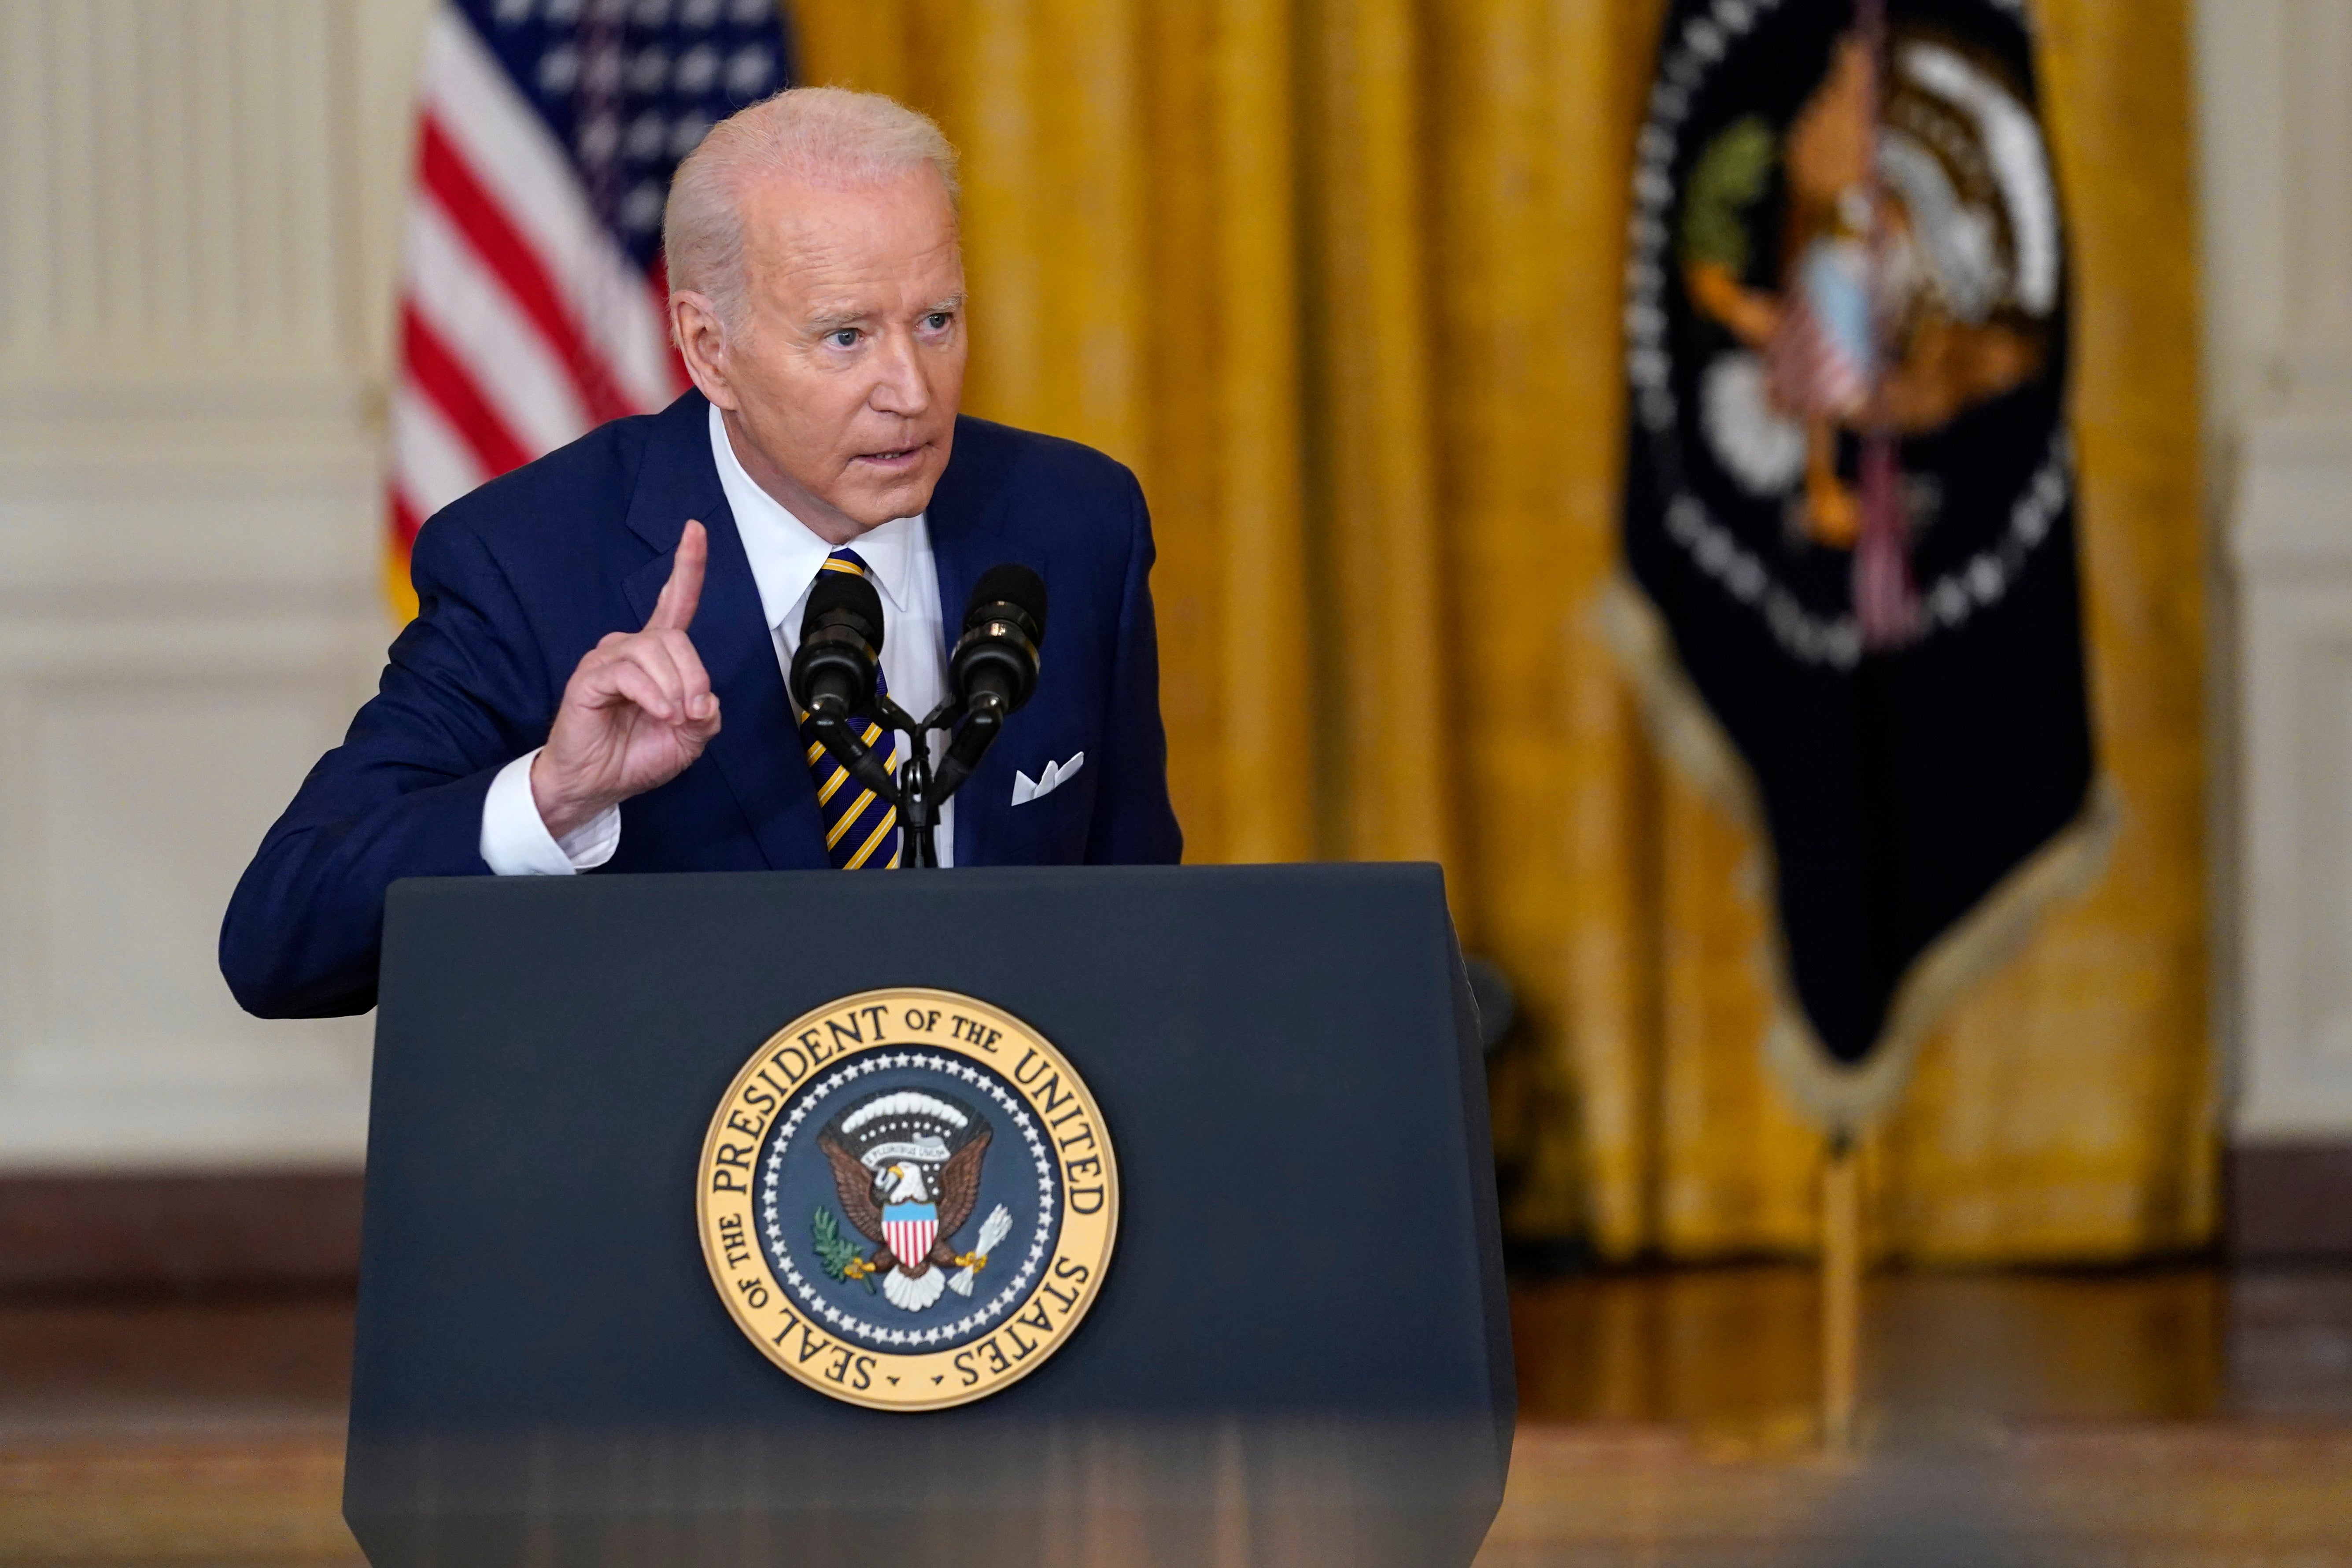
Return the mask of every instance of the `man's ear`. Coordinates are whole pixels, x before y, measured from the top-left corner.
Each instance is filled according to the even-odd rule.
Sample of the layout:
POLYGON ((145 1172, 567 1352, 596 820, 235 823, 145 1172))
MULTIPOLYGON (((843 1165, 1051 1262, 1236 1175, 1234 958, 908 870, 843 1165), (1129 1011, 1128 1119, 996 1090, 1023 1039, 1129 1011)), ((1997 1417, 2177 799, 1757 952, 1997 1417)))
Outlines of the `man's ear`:
POLYGON ((737 410, 740 402, 728 374, 727 330, 709 298, 691 290, 675 290, 669 295, 668 305, 673 338, 692 382, 709 402, 728 412, 737 410))

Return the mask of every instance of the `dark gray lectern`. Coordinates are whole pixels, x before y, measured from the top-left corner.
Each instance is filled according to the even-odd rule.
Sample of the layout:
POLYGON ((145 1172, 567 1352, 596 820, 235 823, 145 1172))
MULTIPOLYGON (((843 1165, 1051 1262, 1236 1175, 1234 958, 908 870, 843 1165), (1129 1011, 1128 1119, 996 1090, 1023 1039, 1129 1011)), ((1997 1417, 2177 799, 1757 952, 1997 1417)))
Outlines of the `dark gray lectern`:
POLYGON ((1511 1447, 1513 1382, 1477 1032, 1436 868, 1415 865, 1278 868, 1077 868, 404 881, 388 899, 345 1512, 373 1565, 1121 1564, 1468 1564, 1498 1506, 1511 1447), (698 1248, 694 1187, 705 1129, 738 1069, 783 1024, 837 997, 884 986, 931 986, 982 998, 1042 1031, 1089 1083, 1116 1146, 1123 1190, 1116 1253, 1091 1312, 1037 1372, 984 1402, 919 1415, 866 1410, 825 1398, 772 1366, 729 1317, 698 1248))

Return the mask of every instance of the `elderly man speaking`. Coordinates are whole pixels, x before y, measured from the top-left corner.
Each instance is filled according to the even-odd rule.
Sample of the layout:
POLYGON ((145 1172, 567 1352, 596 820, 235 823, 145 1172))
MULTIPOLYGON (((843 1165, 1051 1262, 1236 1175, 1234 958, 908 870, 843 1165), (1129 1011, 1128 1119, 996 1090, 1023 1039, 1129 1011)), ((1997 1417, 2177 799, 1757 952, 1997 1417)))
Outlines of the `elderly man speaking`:
POLYGON ((942 865, 1176 861, 1181 843, 1166 789, 1146 506, 1130 473, 1091 449, 958 415, 968 344, 952 151, 930 121, 877 96, 808 88, 783 92, 719 124, 677 173, 664 220, 671 328, 695 387, 659 415, 618 420, 446 507, 418 535, 411 566, 421 611, 393 646, 380 688, 267 836, 226 911, 220 960, 237 1000, 264 1016, 360 1013, 373 1004, 385 888, 403 876, 890 867, 898 862, 898 827, 886 805, 830 784, 833 758, 805 742, 785 679, 812 584, 826 570, 866 574, 885 605, 882 681, 899 705, 919 715, 946 689, 946 617, 992 564, 1020 562, 1046 582, 1052 616, 1035 699, 1016 713, 941 820, 942 865))

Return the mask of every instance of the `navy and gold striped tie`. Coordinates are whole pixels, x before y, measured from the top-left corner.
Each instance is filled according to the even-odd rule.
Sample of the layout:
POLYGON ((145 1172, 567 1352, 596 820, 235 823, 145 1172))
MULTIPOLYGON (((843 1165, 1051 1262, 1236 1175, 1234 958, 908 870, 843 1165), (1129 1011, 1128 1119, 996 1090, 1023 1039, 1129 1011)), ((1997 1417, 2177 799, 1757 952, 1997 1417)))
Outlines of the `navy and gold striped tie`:
MULTIPOLYGON (((851 778, 847 769, 827 752, 805 712, 799 726, 806 760, 815 782, 820 817, 832 866, 843 869, 897 867, 900 854, 900 835, 896 808, 851 778)), ((886 767, 894 776, 898 766, 895 732, 887 733, 879 723, 867 721, 861 738, 866 746, 884 751, 886 767)), ((835 549, 821 570, 868 576, 867 566, 853 549, 835 549)), ((877 669, 877 695, 887 694, 887 683, 877 669)))

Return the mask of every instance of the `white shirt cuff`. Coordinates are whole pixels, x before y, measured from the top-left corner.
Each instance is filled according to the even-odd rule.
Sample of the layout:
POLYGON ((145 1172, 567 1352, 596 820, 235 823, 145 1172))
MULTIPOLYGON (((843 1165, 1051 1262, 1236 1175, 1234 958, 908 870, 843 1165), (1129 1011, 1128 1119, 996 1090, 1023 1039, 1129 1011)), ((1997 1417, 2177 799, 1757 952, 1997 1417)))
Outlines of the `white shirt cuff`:
POLYGON ((496 875, 569 875, 605 864, 616 851, 620 834, 620 812, 614 805, 560 840, 551 836, 541 816, 530 789, 530 772, 539 752, 536 748, 500 769, 485 798, 478 847, 481 857, 496 875))

